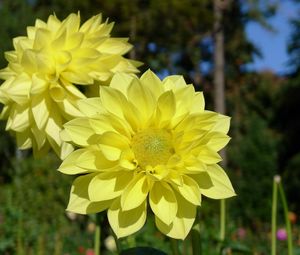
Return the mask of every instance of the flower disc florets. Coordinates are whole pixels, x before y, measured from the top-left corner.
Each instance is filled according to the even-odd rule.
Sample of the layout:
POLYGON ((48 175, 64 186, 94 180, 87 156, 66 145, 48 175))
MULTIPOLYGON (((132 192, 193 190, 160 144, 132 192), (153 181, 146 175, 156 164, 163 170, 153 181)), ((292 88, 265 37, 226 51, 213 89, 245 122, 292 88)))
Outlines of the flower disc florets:
MULTIPOLYGON (((100 14, 93 17, 80 26, 80 14, 70 14, 65 20, 61 21, 54 15, 49 16, 47 23, 37 19, 35 26, 27 27, 27 36, 17 37, 13 39, 14 50, 5 53, 5 57, 9 63, 7 67, 0 71, 0 78, 6 81, 0 86, 0 102, 5 104, 1 118, 8 119, 6 129, 15 132, 19 148, 24 149, 32 147, 35 153, 46 151, 50 144, 56 152, 63 157, 71 151, 72 147, 61 141, 59 134, 63 123, 75 116, 80 116, 76 103, 78 99, 87 97, 78 89, 77 85, 94 85, 89 88, 109 81, 114 73, 119 72, 137 73, 137 62, 126 59, 122 55, 129 51, 131 47, 126 38, 110 38, 110 33, 114 24, 106 22, 102 23, 100 14)), ((93 90, 89 89, 89 95, 98 96, 91 94, 93 90)))
POLYGON ((79 107, 84 117, 77 118, 65 124, 61 135, 63 140, 73 143, 80 148, 69 155, 58 169, 62 172, 68 174, 83 174, 74 181, 67 210, 85 214, 108 210, 108 218, 111 226, 118 237, 127 236, 139 230, 145 223, 148 203, 155 216, 155 221, 159 230, 170 237, 184 239, 190 231, 196 216, 196 209, 201 203, 201 195, 217 199, 227 198, 236 195, 226 174, 217 163, 221 161, 218 151, 228 143, 229 138, 226 134, 229 128, 229 117, 217 113, 204 110, 204 100, 201 92, 195 92, 194 87, 186 84, 182 76, 169 76, 162 81, 150 71, 146 71, 140 79, 126 74, 115 74, 109 87, 100 87, 100 98, 83 99, 79 103, 79 107))
POLYGON ((163 130, 155 129, 150 129, 139 132, 132 137, 132 145, 131 143, 132 150, 137 161, 139 166, 143 168, 150 166, 154 167, 161 164, 166 164, 171 156, 175 152, 172 143, 172 135, 167 130, 161 129, 163 130))

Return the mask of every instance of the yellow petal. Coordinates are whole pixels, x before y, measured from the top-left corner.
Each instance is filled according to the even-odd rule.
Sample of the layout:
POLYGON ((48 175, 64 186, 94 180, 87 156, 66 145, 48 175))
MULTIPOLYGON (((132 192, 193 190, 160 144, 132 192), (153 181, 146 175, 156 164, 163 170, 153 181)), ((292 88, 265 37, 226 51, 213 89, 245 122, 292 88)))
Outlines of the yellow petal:
POLYGON ((123 211, 127 211, 136 208, 142 204, 145 200, 148 194, 149 189, 148 185, 147 178, 144 174, 137 174, 126 187, 121 197, 121 207, 123 211))
POLYGON ((80 32, 75 32, 77 33, 74 33, 67 38, 68 39, 65 46, 65 49, 70 50, 74 50, 79 47, 82 43, 84 39, 84 34, 80 32))
POLYGON ((122 211, 119 200, 115 200, 114 202, 108 210, 108 219, 111 227, 118 238, 124 237, 132 234, 136 232, 142 228, 145 223, 146 219, 147 208, 146 207, 146 201, 140 205, 140 206, 128 211, 122 211))
POLYGON ((35 60, 37 66, 38 72, 43 73, 50 74, 55 74, 55 63, 53 58, 46 49, 42 51, 35 52, 35 60))
POLYGON ((172 126, 175 126, 185 118, 190 112, 191 105, 192 103, 191 99, 194 97, 195 91, 193 86, 191 85, 185 87, 177 89, 174 93, 175 97, 176 105, 176 111, 173 118, 172 122, 172 126))
POLYGON ((31 104, 31 106, 33 117, 37 126, 39 129, 43 129, 45 126, 48 120, 51 107, 49 100, 47 95, 42 95, 38 96, 32 97, 31 104))
POLYGON ((227 116, 219 114, 218 114, 215 126, 214 127, 212 130, 213 131, 221 132, 222 133, 227 134, 229 130, 230 124, 230 120, 231 118, 227 116))
POLYGON ((57 102, 57 104, 64 114, 68 115, 72 118, 77 117, 84 117, 84 116, 78 108, 76 104, 76 100, 71 100, 70 96, 69 98, 68 96, 67 98, 61 101, 62 102, 57 102))
POLYGON ((36 73, 37 69, 36 52, 34 50, 28 49, 23 53, 21 61, 21 64, 27 72, 32 73, 36 73))
POLYGON ((89 123, 89 119, 85 118, 76 118, 64 124, 65 131, 75 144, 82 146, 86 146, 89 145, 89 138, 96 133, 94 131, 90 126, 89 123))
POLYGON ((185 169, 186 167, 185 173, 192 174, 199 174, 197 173, 205 171, 207 170, 207 166, 206 164, 202 162, 194 156, 192 155, 191 155, 185 159, 184 158, 185 169))
POLYGON ((15 104, 11 109, 11 111, 9 119, 11 119, 10 126, 9 124, 9 129, 13 130, 17 132, 22 132, 29 127, 30 124, 29 119, 29 109, 27 105, 23 105, 25 106, 15 104))
POLYGON ((204 99, 203 92, 196 92, 195 96, 193 97, 192 106, 190 112, 191 113, 201 113, 203 112, 205 107, 205 103, 204 99))
POLYGON ((119 159, 121 155, 122 152, 123 151, 118 148, 111 146, 103 144, 100 144, 98 145, 102 152, 105 157, 109 160, 114 161, 119 159))
POLYGON ((107 160, 103 153, 99 150, 98 146, 96 149, 91 149, 91 146, 80 155, 78 157, 74 163, 79 167, 82 168, 89 170, 96 171, 103 171, 112 168, 116 166, 116 162, 107 160))
MULTIPOLYGON (((6 89, 6 92, 12 100, 19 104, 23 104, 27 102, 28 102, 30 89, 31 87, 31 81, 28 76, 24 74, 17 76, 10 84, 6 89)), ((9 82, 10 80, 6 81, 9 82)), ((4 86, 4 84, 1 85, 4 86)))
POLYGON ((215 151, 211 149, 207 146, 200 146, 202 147, 198 147, 199 153, 197 157, 199 160, 206 164, 215 164, 221 161, 222 159, 219 154, 215 151))
POLYGON ((74 181, 71 189, 69 203, 66 210, 69 211, 81 214, 87 214, 99 212, 106 210, 111 204, 112 202, 111 200, 107 200, 99 202, 92 202, 88 200, 88 197, 87 188, 91 180, 94 176, 94 174, 89 174, 87 175, 81 176, 75 179, 75 181, 74 181))
POLYGON ((121 118, 123 118, 123 108, 125 111, 124 107, 126 107, 126 103, 127 101, 124 95, 117 90, 110 87, 106 87, 102 86, 100 89, 100 96, 102 104, 108 112, 110 112, 121 118))
POLYGON ((121 156, 119 162, 120 166, 126 169, 132 170, 136 169, 137 165, 135 158, 135 156, 132 150, 130 149, 126 149, 122 151, 121 156))
POLYGON ((52 30, 55 31, 59 30, 58 29, 61 25, 61 21, 59 20, 58 19, 55 15, 50 15, 48 18, 47 22, 47 26, 43 21, 39 20, 37 20, 38 24, 36 24, 37 27, 41 26, 42 27, 47 27, 52 30))
POLYGON ((149 69, 141 76, 140 80, 142 84, 143 87, 146 87, 150 89, 152 94, 155 97, 156 101, 159 97, 164 91, 163 85, 160 79, 149 69))
POLYGON ((87 173, 89 172, 88 169, 82 168, 76 165, 76 162, 80 155, 87 151, 85 150, 87 149, 78 149, 73 152, 66 157, 60 166, 58 170, 59 171, 65 174, 69 174, 71 175, 76 174, 87 173))
POLYGON ((68 32, 68 34, 71 34, 77 32, 79 30, 80 22, 80 14, 78 13, 79 14, 72 13, 64 20, 62 25, 66 27, 66 29, 68 32))
POLYGON ((114 199, 120 195, 131 180, 133 176, 132 172, 121 171, 119 172, 105 172, 97 174, 91 181, 88 188, 89 199, 92 201, 101 201, 110 199, 114 199))
POLYGON ((170 75, 172 76, 167 76, 163 81, 163 83, 166 91, 167 90, 176 90, 182 88, 184 88, 188 86, 185 81, 183 77, 184 76, 178 75, 170 75))
POLYGON ((62 141, 60 137, 60 133, 62 129, 62 121, 59 115, 57 115, 54 113, 52 113, 49 117, 46 127, 46 132, 48 136, 49 137, 60 147, 62 141))
POLYGON ((129 86, 134 78, 134 77, 135 76, 124 73, 120 73, 120 72, 114 75, 111 81, 110 86, 111 87, 120 91, 123 95, 127 97, 127 91, 129 86))
POLYGON ((151 117, 153 112, 155 108, 155 99, 151 92, 147 87, 143 86, 141 86, 141 84, 138 79, 134 79, 128 88, 128 100, 134 104, 134 105, 139 111, 143 117, 144 122, 145 121, 151 117))
POLYGON ((52 49, 59 49, 64 48, 66 41, 67 36, 67 32, 65 27, 60 27, 56 34, 56 38, 52 41, 51 45, 52 49))
POLYGON ((51 86, 49 88, 49 94, 51 97, 55 102, 59 102, 63 101, 66 97, 66 92, 64 88, 58 84, 51 84, 51 86))
POLYGON ((128 52, 132 47, 132 45, 128 43, 123 39, 125 38, 120 39, 116 38, 109 38, 103 42, 97 49, 103 53, 112 54, 118 54, 122 55, 128 52))
POLYGON ((174 218, 172 223, 168 225, 168 224, 163 223, 158 217, 155 217, 155 220, 157 228, 163 233, 171 238, 180 239, 184 240, 186 238, 190 231, 192 227, 195 220, 196 214, 196 206, 190 203, 183 198, 179 195, 177 196, 176 196, 178 204, 178 209, 176 217, 174 218))
POLYGON ((163 128, 167 126, 170 122, 175 113, 176 109, 175 97, 172 91, 167 91, 160 96, 157 103, 157 109, 156 118, 157 124, 159 128, 163 128))
POLYGON ((79 31, 82 32, 86 33, 91 32, 92 32, 93 29, 97 28, 99 24, 100 24, 102 19, 102 15, 100 14, 97 15, 92 17, 86 21, 85 22, 80 28, 79 31))
POLYGON ((100 98, 89 98, 81 100, 78 101, 77 104, 81 112, 88 117, 92 117, 92 116, 100 114, 106 112, 106 111, 103 107, 100 98))
POLYGON ((60 81, 62 86, 65 88, 69 95, 72 95, 70 96, 74 97, 79 100, 80 99, 85 99, 86 97, 77 87, 68 81, 63 79, 64 78, 60 77, 60 81))
POLYGON ((89 118, 89 121, 90 125, 96 134, 102 134, 105 132, 113 131, 127 136, 129 138, 131 138, 133 133, 132 129, 129 125, 125 120, 121 119, 114 115, 104 114, 100 114, 102 115, 96 116, 93 118, 89 118))
POLYGON ((52 34, 50 30, 41 28, 39 29, 37 29, 35 35, 35 39, 33 45, 33 49, 38 50, 39 50, 43 47, 44 47, 48 45, 52 38, 52 34))
POLYGON ((47 21, 47 25, 49 25, 44 27, 47 27, 53 31, 57 31, 58 29, 61 25, 61 23, 59 19, 54 15, 50 15, 47 21))
POLYGON ((209 174, 210 180, 207 175, 203 174, 197 176, 196 180, 199 185, 202 194, 208 197, 215 199, 222 199, 231 197, 236 195, 233 188, 231 183, 228 177, 222 168, 218 165, 210 165, 212 166, 208 166, 207 172, 208 176, 209 174))
POLYGON ((61 145, 59 156, 61 160, 64 160, 70 153, 74 151, 74 149, 73 145, 70 144, 65 142, 62 142, 61 145))
MULTIPOLYGON (((79 67, 77 66, 83 66, 85 65, 84 61, 81 61, 81 63, 78 59, 77 63, 73 63, 76 61, 71 62, 73 66, 73 70, 74 69, 77 71, 66 71, 61 73, 61 75, 63 78, 63 79, 67 80, 72 83, 77 84, 83 84, 81 85, 87 84, 91 84, 93 83, 93 79, 90 77, 86 71, 86 70, 79 73, 76 72, 78 72, 77 68, 79 67)), ((68 69, 71 69, 71 64, 70 64, 68 69)))
POLYGON ((128 149, 130 141, 124 136, 115 132, 108 131, 108 132, 103 133, 99 138, 97 142, 98 144, 111 146, 122 150, 128 149))
POLYGON ((177 185, 179 186, 173 185, 173 186, 187 201, 195 205, 200 205, 201 203, 201 193, 198 185, 197 182, 192 179, 192 178, 185 175, 183 176, 182 177, 182 185, 177 185))
POLYGON ((32 84, 30 92, 32 96, 33 95, 34 95, 42 93, 48 88, 48 82, 46 80, 42 79, 35 74, 32 77, 32 84))
POLYGON ((41 150, 44 145, 45 144, 47 139, 46 134, 44 131, 39 129, 35 126, 31 127, 31 134, 32 132, 34 139, 35 137, 35 141, 34 141, 36 144, 37 148, 35 149, 40 150, 41 150))
POLYGON ((155 215, 157 217, 163 222, 168 225, 171 224, 175 217, 177 213, 177 202, 176 197, 173 191, 168 184, 165 183, 155 182, 150 191, 149 201, 150 203, 151 208, 155 215))
POLYGON ((30 132, 31 131, 27 130, 24 132, 16 132, 16 136, 17 144, 18 148, 22 150, 31 148, 32 144, 30 136, 30 132))
POLYGON ((219 151, 220 150, 227 145, 227 144, 230 140, 230 137, 223 133, 217 132, 210 132, 204 137, 202 141, 211 149, 215 151, 219 151))

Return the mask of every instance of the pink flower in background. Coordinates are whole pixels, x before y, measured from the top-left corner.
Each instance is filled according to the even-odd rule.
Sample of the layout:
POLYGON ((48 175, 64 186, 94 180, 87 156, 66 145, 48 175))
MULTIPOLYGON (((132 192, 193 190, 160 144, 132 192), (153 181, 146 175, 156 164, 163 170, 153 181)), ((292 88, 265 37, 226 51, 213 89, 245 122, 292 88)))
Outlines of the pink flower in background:
POLYGON ((95 255, 94 250, 92 249, 87 249, 86 251, 86 255, 95 255))
POLYGON ((287 233, 285 229, 284 228, 280 228, 280 230, 279 228, 276 234, 277 238, 277 239, 283 241, 287 239, 287 233))
POLYGON ((237 237, 242 240, 246 237, 246 232, 245 228, 240 227, 240 228, 237 229, 237 237))

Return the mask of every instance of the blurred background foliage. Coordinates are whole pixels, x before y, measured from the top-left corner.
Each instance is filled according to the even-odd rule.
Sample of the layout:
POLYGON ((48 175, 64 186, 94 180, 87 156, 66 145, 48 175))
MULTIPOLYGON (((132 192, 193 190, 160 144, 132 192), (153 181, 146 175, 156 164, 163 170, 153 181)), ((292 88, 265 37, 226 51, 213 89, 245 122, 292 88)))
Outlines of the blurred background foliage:
MULTIPOLYGON (((226 98, 227 112, 232 118, 230 134, 233 138, 228 147, 228 172, 238 195, 228 202, 228 247, 245 251, 237 254, 269 254, 272 181, 275 174, 283 175, 283 184, 286 190, 290 208, 296 215, 300 215, 300 145, 299 141, 300 121, 299 115, 300 103, 300 18, 290 21, 293 31, 290 37, 288 48, 290 59, 291 72, 280 76, 271 72, 255 72, 247 70, 247 64, 252 62, 254 56, 261 56, 260 50, 247 39, 245 28, 248 22, 257 22, 266 29, 273 30, 268 21, 277 10, 277 6, 266 1, 252 0, 223 0, 224 13, 226 98)), ((128 56, 144 62, 143 71, 150 68, 162 76, 170 74, 181 74, 199 90, 204 91, 207 103, 207 108, 213 110, 213 21, 213 1, 207 0, 85 0, 0 0, 1 25, 0 30, 0 66, 5 68, 6 62, 2 52, 12 49, 12 38, 26 33, 26 26, 33 25, 36 18, 44 20, 53 12, 62 20, 71 12, 80 12, 83 21, 101 11, 104 18, 115 22, 112 36, 129 37, 134 47, 128 56)), ((20 153, 15 147, 14 140, 5 131, 5 123, 1 121, 0 145, 0 254, 56 254, 86 254, 93 245, 94 217, 69 214, 65 212, 72 178, 59 174, 56 170, 60 161, 52 154, 42 159, 33 159, 30 151, 20 153)), ((205 200, 201 209, 201 232, 205 241, 203 248, 205 255, 216 254, 215 248, 218 237, 218 202, 205 200)), ((167 252, 171 249, 164 236, 155 230, 153 219, 149 218, 147 226, 132 238, 122 240, 122 245, 127 248, 136 245, 152 246, 167 252)), ((110 229, 106 227, 102 237, 106 244, 106 254, 115 254, 109 248, 110 229)), ((294 243, 300 245, 299 225, 294 225, 294 243)), ((182 254, 191 254, 188 243, 181 244, 182 254)), ((285 244, 280 244, 283 250, 285 244)))

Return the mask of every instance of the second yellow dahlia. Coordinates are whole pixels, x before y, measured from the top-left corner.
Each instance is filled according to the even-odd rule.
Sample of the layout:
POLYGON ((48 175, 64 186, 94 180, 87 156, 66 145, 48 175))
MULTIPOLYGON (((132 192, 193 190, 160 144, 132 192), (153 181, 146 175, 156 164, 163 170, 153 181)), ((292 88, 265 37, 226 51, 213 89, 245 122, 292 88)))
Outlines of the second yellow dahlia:
POLYGON ((91 85, 109 80, 115 72, 137 73, 136 62, 127 59, 122 56, 132 48, 125 38, 110 38, 110 34, 114 23, 102 22, 101 15, 94 16, 80 26, 80 14, 70 14, 65 20, 61 21, 54 15, 49 16, 47 23, 37 19, 35 26, 27 27, 27 36, 21 36, 13 39, 14 50, 4 53, 9 65, 0 71, 0 78, 6 81, 0 86, 0 102, 4 104, 1 118, 8 119, 6 129, 15 132, 19 149, 24 149, 32 147, 35 153, 46 151, 50 145, 61 157, 67 155, 73 148, 61 140, 59 134, 62 128, 62 124, 74 117, 80 115, 76 105, 76 101, 86 97, 79 89, 77 85, 91 85))
POLYGON ((225 172, 218 164, 222 159, 217 152, 228 143, 229 117, 213 112, 204 110, 204 101, 203 94, 195 91, 193 85, 187 85, 181 76, 170 76, 161 81, 153 72, 147 71, 140 79, 126 74, 119 74, 115 75, 109 87, 100 87, 100 98, 83 99, 79 103, 79 107, 84 117, 74 119, 64 125, 65 130, 61 134, 63 139, 74 144, 79 147, 64 160, 59 170, 66 174, 82 174, 74 181, 67 210, 83 214, 99 212, 107 209, 109 223, 118 237, 127 236, 139 230, 145 223, 148 204, 154 213, 156 225, 161 232, 173 238, 184 239, 190 231, 195 219, 197 206, 200 206, 202 195, 216 199, 228 198, 235 195, 230 181, 225 172))

